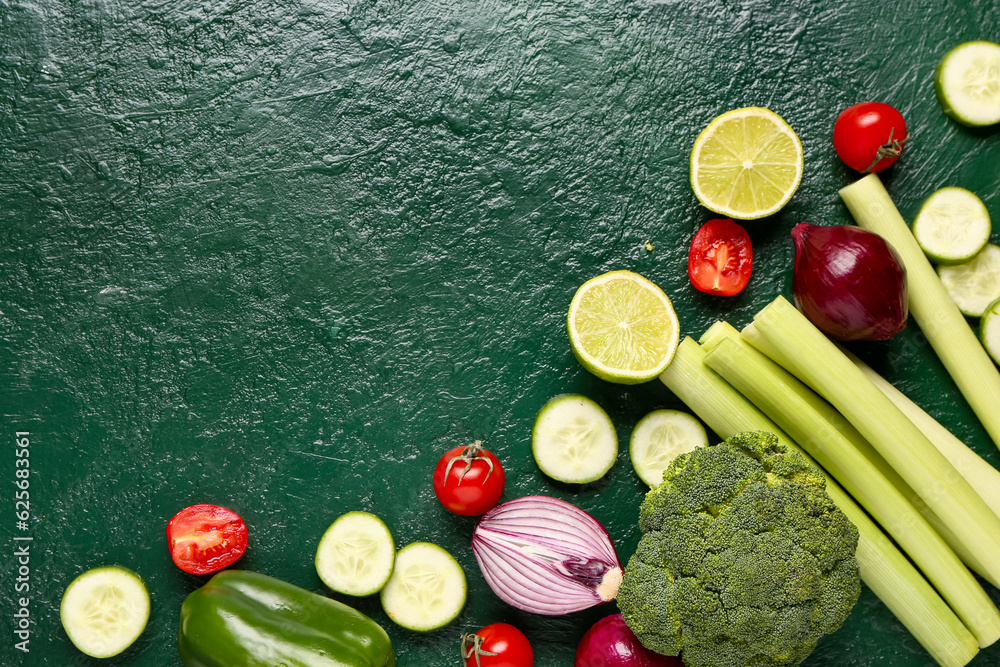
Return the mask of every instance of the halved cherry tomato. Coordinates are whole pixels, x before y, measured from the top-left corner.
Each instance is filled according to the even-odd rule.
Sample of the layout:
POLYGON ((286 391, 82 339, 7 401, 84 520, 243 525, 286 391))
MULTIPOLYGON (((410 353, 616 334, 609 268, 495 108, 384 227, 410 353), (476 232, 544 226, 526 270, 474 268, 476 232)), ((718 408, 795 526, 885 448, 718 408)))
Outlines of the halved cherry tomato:
POLYGON ((206 574, 215 572, 233 563, 244 554, 248 541, 247 527, 241 517, 230 509, 214 505, 202 504, 187 507, 176 514, 168 523, 166 531, 170 553, 173 561, 181 570, 193 574, 206 574))
POLYGON ((451 512, 464 516, 474 516, 482 514, 496 505, 502 495, 505 483, 504 471, 497 457, 481 447, 481 441, 477 441, 470 445, 455 447, 440 458, 433 475, 433 487, 438 500, 451 512))
POLYGON ((851 106, 844 110, 836 120, 833 132, 833 141, 835 149, 840 158, 851 168, 862 173, 879 172, 893 164, 898 158, 909 136, 905 122, 900 112, 888 104, 877 102, 868 102, 851 106))
POLYGON ((742 291, 750 279, 753 257, 750 239, 744 228, 729 219, 715 219, 704 224, 695 235, 690 249, 688 270, 690 281, 696 289, 706 293, 724 296, 732 296, 742 291))
POLYGON ((532 667, 534 662, 532 646, 523 633, 515 627, 506 623, 494 623, 483 628, 473 635, 462 635, 462 655, 465 659, 465 667, 532 667))

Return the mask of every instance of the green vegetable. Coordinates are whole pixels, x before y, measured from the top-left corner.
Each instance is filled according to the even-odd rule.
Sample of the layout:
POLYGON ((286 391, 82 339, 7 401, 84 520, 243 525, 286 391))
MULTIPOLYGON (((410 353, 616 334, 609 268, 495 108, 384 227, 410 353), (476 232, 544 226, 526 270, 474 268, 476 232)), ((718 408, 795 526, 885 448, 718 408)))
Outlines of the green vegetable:
POLYGON ((630 458, 637 474, 644 483, 654 488, 661 482, 663 472, 677 456, 708 445, 708 439, 704 428, 697 419, 684 412, 663 409, 654 411, 646 415, 638 422, 631 435, 629 449, 630 458))
POLYGON ((988 243, 976 256, 966 263, 950 266, 942 266, 938 268, 939 277, 945 289, 963 314, 972 317, 981 317, 989 305, 1000 297, 1000 247, 988 243))
MULTIPOLYGON (((1000 297, 987 307, 980 323, 980 339, 985 349, 995 362, 1000 363, 1000 297)), ((1000 489, 1000 485, 996 488, 1000 489)))
POLYGON ((941 60, 935 72, 935 91, 944 112, 960 123, 970 126, 985 126, 1000 122, 1000 45, 984 40, 965 42, 948 52, 941 60))
POLYGON ((852 441, 842 433, 821 407, 825 404, 813 393, 811 400, 803 394, 810 391, 784 370, 742 341, 736 331, 730 328, 728 335, 716 336, 715 349, 707 354, 706 363, 739 390, 797 441, 846 488, 893 537, 919 567, 976 637, 981 647, 989 646, 1000 637, 1000 613, 981 586, 955 553, 906 497, 852 441))
POLYGON ((1000 375, 960 311, 951 299, 896 208, 877 175, 871 174, 840 190, 841 196, 859 226, 879 234, 900 254, 907 272, 910 312, 995 443, 1000 446, 1000 375))
POLYGON ((265 575, 239 570, 226 570, 217 574, 206 584, 189 595, 181 607, 178 649, 185 667, 257 667, 263 665, 282 665, 286 667, 394 667, 396 661, 389 637, 381 627, 365 615, 343 604, 265 575))
POLYGON ((354 596, 366 596, 379 592, 387 582, 393 569, 395 554, 395 545, 390 531, 381 519, 367 512, 355 511, 340 516, 326 530, 319 543, 315 557, 315 566, 322 581, 332 590, 354 596))
POLYGON ((936 191, 925 200, 912 225, 913 236, 927 257, 936 264, 945 265, 961 264, 974 258, 988 242, 991 232, 990 216, 982 200, 970 191, 957 187, 945 187, 936 191))
MULTIPOLYGON (((859 531, 857 557, 862 580, 883 602, 939 664, 945 667, 962 667, 980 651, 976 640, 948 606, 907 559, 834 480, 827 478, 827 492, 859 531)), ((721 437, 726 438, 749 428, 775 433, 782 444, 792 449, 798 448, 778 427, 724 380, 704 364, 705 352, 689 337, 680 343, 675 359, 659 379, 703 421, 721 437)))
POLYGON ((613 466, 618 454, 618 441, 616 432, 609 416, 599 405, 587 397, 577 394, 561 394, 549 400, 538 412, 532 431, 532 453, 536 463, 544 474, 560 482, 578 484, 593 482, 603 477, 613 466))
POLYGON ((797 665, 813 651, 820 637, 839 628, 859 598, 860 582, 856 553, 859 532, 825 492, 826 477, 805 456, 780 444, 776 435, 760 431, 737 434, 716 447, 701 448, 677 458, 664 473, 664 483, 648 493, 640 509, 639 525, 644 534, 626 569, 617 600, 625 621, 648 649, 675 656, 682 650, 686 667, 720 667, 724 665, 797 665))
POLYGON ((60 619, 69 638, 80 651, 95 658, 108 658, 119 654, 131 645, 145 629, 150 613, 150 598, 144 582, 134 571, 118 566, 108 566, 91 569, 75 578, 65 590, 60 604, 60 619))
POLYGON ((391 576, 381 592, 381 603, 388 616, 401 627, 420 632, 428 632, 443 627, 455 619, 464 607, 467 596, 467 582, 461 566, 447 551, 437 545, 424 542, 408 544, 396 554, 395 565, 391 576))
POLYGON ((756 329, 772 346, 782 350, 790 371, 833 405, 879 452, 910 486, 919 493, 933 512, 948 525, 977 561, 986 567, 992 577, 1000 577, 1000 562, 995 557, 1000 551, 1000 519, 918 428, 828 339, 785 299, 780 296, 755 316, 756 329))

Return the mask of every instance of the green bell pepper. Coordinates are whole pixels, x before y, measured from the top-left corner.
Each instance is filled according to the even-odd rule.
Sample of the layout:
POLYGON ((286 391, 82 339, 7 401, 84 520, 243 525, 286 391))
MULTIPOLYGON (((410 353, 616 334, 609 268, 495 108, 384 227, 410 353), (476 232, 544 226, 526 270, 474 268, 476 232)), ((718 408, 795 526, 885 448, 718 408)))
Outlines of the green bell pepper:
POLYGON ((217 574, 204 586, 190 594, 182 605, 180 617, 179 652, 183 663, 188 667, 349 667, 395 667, 396 659, 389 637, 382 627, 360 612, 339 602, 262 574, 237 570, 227 570, 217 574))

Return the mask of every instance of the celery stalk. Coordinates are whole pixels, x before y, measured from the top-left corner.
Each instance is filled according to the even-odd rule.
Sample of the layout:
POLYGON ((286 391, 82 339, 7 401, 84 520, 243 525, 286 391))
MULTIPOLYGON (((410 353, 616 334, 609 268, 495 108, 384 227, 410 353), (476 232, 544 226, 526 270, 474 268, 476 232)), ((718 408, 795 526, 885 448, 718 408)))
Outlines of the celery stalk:
POLYGON ((956 305, 948 295, 935 271, 918 245, 878 177, 873 173, 840 190, 840 194, 858 225, 883 237, 900 255, 907 273, 909 310, 996 445, 1000 445, 1000 374, 956 305))
MULTIPOLYGON (((979 650, 976 640, 965 626, 907 559, 839 486, 831 478, 827 488, 829 495, 859 530, 858 562, 862 579, 942 667, 961 667, 971 661, 979 650)), ((777 426, 718 375, 704 364, 705 353, 691 338, 685 338, 680 344, 672 362, 660 377, 661 381, 713 430, 719 437, 726 438, 746 430, 765 430, 775 433, 785 446, 801 451, 777 426)))
POLYGON ((984 648, 1000 639, 1000 613, 975 578, 935 530, 864 454, 798 390, 808 390, 786 371, 741 340, 733 328, 730 337, 724 337, 706 357, 705 362, 762 411, 799 444, 855 498, 897 542, 923 572, 984 648))
POLYGON ((977 454, 963 442, 880 375, 848 351, 847 355, 862 371, 928 438, 970 484, 998 516, 1000 516, 1000 472, 977 454))
POLYGON ((928 439, 837 347, 784 298, 779 297, 755 316, 756 329, 773 347, 781 350, 789 370, 831 403, 879 452, 900 475, 924 500, 932 511, 949 526, 960 541, 993 578, 1000 578, 1000 561, 995 557, 1000 551, 1000 519, 928 439))
MULTIPOLYGON (((893 484, 935 529, 964 563, 996 587, 1000 589, 1000 580, 991 574, 990 569, 982 564, 948 526, 930 509, 925 501, 903 479, 850 423, 845 421, 839 413, 802 384, 798 383, 799 390, 812 395, 819 404, 812 404, 821 411, 828 410, 824 414, 856 448, 872 461, 883 475, 893 484)), ((740 338, 774 361, 783 368, 788 368, 790 363, 780 351, 761 336, 755 325, 751 323, 740 333, 740 338)), ((934 439, 928 430, 921 428, 933 443, 934 439)), ((705 336, 713 332, 711 328, 705 336)))

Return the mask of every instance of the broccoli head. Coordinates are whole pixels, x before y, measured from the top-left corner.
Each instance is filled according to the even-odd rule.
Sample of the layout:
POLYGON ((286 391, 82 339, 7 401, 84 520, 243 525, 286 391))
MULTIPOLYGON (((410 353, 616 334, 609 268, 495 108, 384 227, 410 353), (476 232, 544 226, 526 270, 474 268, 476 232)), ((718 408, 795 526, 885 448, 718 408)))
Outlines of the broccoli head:
POLYGON ((645 646, 666 655, 681 655, 686 667, 794 666, 812 652, 821 636, 839 629, 861 594, 856 554, 858 531, 826 494, 824 475, 801 453, 788 450, 769 432, 749 432, 736 435, 718 446, 697 449, 674 460, 657 488, 649 492, 641 506, 639 525, 644 534, 626 569, 617 600, 624 619, 645 646))

